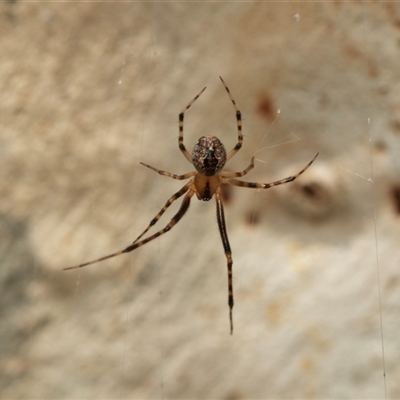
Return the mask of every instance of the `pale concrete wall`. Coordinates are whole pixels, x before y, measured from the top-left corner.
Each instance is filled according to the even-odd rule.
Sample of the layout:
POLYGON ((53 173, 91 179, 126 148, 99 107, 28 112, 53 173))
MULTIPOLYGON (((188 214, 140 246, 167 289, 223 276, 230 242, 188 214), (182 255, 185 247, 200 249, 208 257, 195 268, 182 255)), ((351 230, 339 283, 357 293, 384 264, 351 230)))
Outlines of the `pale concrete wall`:
MULTIPOLYGON (((214 398, 237 399, 266 398, 383 398, 386 391, 389 398, 400 398, 400 373, 399 196, 399 151, 400 113, 399 81, 400 6, 392 3, 102 3, 17 3, 0 4, 0 50, 1 254, 1 296, 0 359, 2 398, 214 398), (193 200, 188 214, 173 231, 135 252, 79 271, 61 272, 62 268, 122 249, 136 237, 182 183, 160 176, 140 166, 139 161, 180 174, 192 169, 177 148, 178 113, 205 84, 209 87, 187 114, 184 137, 190 150, 199 136, 213 133, 230 148, 237 142, 234 110, 217 76, 225 78, 244 116, 244 147, 226 168, 241 171, 255 154, 257 167, 245 179, 269 182, 297 172, 319 151, 315 164, 295 183, 263 192, 234 187, 225 211, 234 260, 235 334, 229 337, 226 264, 215 220, 215 204, 193 200), (386 382, 383 378, 382 343, 385 349, 386 382)), ((160 229, 173 214, 173 210, 160 223, 160 229)))

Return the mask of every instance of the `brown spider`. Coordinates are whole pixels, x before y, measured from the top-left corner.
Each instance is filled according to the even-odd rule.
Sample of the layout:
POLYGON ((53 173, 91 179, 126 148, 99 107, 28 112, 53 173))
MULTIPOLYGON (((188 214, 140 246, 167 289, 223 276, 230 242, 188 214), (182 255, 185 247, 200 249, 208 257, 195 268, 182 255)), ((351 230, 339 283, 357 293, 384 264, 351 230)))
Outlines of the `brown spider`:
POLYGON ((227 261, 228 281, 228 298, 230 325, 230 333, 233 333, 232 309, 234 304, 232 278, 232 254, 228 238, 225 221, 221 190, 221 184, 227 184, 249 188, 264 189, 294 181, 299 176, 314 162, 319 153, 297 174, 271 183, 243 182, 234 178, 246 175, 254 166, 254 156, 252 158, 249 166, 241 172, 223 172, 222 170, 227 162, 237 153, 242 146, 243 138, 241 113, 222 77, 220 77, 236 112, 238 135, 238 141, 234 148, 227 154, 224 146, 216 136, 203 136, 197 141, 191 156, 183 142, 183 130, 184 114, 207 88, 205 86, 184 109, 179 115, 179 136, 178 140, 179 148, 188 161, 195 167, 196 171, 192 171, 182 175, 177 175, 164 171, 143 163, 140 163, 160 174, 178 180, 193 178, 177 192, 171 196, 158 214, 153 218, 148 226, 136 239, 132 244, 122 250, 95 260, 63 269, 67 270, 84 267, 134 250, 157 238, 172 229, 186 213, 189 207, 191 198, 196 195, 199 200, 208 201, 215 195, 218 226, 227 261), (160 218, 172 203, 183 195, 185 196, 178 211, 164 228, 144 239, 139 240, 160 218))

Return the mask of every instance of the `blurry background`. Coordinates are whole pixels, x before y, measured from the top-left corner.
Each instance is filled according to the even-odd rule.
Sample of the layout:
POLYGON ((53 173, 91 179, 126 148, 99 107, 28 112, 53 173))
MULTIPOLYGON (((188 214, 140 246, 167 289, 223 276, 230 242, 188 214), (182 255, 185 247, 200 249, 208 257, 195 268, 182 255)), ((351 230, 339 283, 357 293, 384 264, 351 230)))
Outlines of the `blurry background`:
MULTIPOLYGON (((400 6, 392 2, 320 2, 116 3, 37 3, 3 2, 0 6, 0 157, 0 281, 0 385, 2 398, 244 399, 293 398, 400 398, 400 283, 399 278, 400 150, 400 6), (193 169, 178 149, 178 114, 204 85, 209 87, 185 116, 185 142, 189 152, 201 134, 217 135, 230 150, 237 141, 235 113, 218 76, 223 76, 243 114, 244 147, 225 168, 243 171, 254 154, 257 167, 242 180, 270 182, 296 173, 320 152, 314 164, 296 182, 265 191, 233 187, 225 193, 227 227, 234 258, 234 335, 229 335, 226 262, 215 218, 215 203, 193 200, 189 212, 172 231, 133 253, 79 270, 63 272, 62 268, 115 252, 130 244, 183 183, 161 176, 139 165, 140 161, 180 175, 193 169)), ((176 203, 157 225, 161 230, 180 206, 176 203)))

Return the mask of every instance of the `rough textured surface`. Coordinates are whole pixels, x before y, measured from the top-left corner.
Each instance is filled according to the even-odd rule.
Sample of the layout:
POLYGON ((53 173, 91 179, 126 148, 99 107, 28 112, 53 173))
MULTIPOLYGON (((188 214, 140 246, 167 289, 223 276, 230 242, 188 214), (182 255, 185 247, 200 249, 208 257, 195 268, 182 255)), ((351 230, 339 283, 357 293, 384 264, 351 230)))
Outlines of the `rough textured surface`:
MULTIPOLYGON (((1 279, 0 371, 1 398, 133 398, 238 399, 263 398, 369 398, 400 398, 400 291, 398 242, 400 225, 400 99, 399 82, 400 7, 394 3, 102 3, 9 3, 0 4, 0 111, 1 279), (317 162, 295 183, 264 192, 240 188, 226 190, 226 217, 234 259, 234 335, 229 337, 226 264, 215 220, 215 203, 193 201, 189 213, 173 231, 137 251, 79 271, 61 272, 61 268, 114 252, 130 244, 182 183, 163 177, 139 165, 139 160, 179 175, 192 169, 177 147, 178 113, 205 84, 209 88, 186 114, 185 141, 190 150, 200 135, 217 135, 229 150, 237 143, 234 110, 217 76, 223 75, 244 115, 244 147, 226 167, 241 171, 255 154, 257 167, 247 176, 250 181, 271 181, 296 173, 319 151, 317 162)), ((161 228, 173 214, 172 210, 160 223, 161 228)))

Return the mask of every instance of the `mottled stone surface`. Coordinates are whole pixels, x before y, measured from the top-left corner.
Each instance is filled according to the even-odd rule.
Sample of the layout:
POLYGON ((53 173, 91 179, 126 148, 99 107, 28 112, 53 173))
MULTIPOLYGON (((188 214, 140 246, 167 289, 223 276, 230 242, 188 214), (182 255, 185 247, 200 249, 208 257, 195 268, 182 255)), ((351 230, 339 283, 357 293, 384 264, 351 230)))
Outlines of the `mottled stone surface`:
MULTIPOLYGON (((0 392, 3 399, 51 398, 56 399, 152 399, 385 398, 400 398, 400 270, 399 266, 400 204, 400 6, 395 3, 372 2, 190 3, 37 3, 3 2, 0 6, 0 257, 1 261, 0 392), (234 335, 229 335, 226 262, 216 223, 214 201, 200 202, 194 197, 187 216, 166 235, 132 253, 76 271, 62 272, 62 268, 118 251, 131 243, 183 182, 160 176, 139 165, 139 161, 179 175, 194 169, 178 149, 178 114, 205 85, 209 88, 185 115, 185 144, 190 152, 200 135, 216 135, 230 151, 237 141, 235 112, 218 76, 223 76, 243 114, 244 146, 225 168, 242 172, 254 154, 257 165, 243 180, 270 182, 297 173, 319 151, 319 158, 296 182, 264 192, 246 188, 225 189, 227 227, 234 259, 234 335)), ((179 206, 175 203, 156 226, 164 227, 179 206)))

